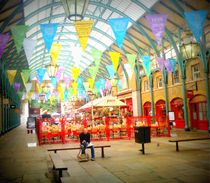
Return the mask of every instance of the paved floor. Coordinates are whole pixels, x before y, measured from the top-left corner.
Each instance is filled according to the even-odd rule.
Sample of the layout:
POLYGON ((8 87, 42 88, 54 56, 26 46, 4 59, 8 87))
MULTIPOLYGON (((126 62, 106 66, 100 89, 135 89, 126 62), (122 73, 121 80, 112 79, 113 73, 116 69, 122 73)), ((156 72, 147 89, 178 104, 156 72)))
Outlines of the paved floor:
MULTIPOLYGON (((93 142, 96 144, 100 143, 111 144, 112 147, 105 149, 105 158, 100 158, 100 149, 96 149, 96 161, 92 162, 92 161, 81 163, 77 162, 76 158, 78 151, 66 151, 58 152, 61 156, 68 167, 68 171, 64 173, 64 177, 63 182, 68 182, 72 183, 76 182, 95 183, 139 183, 143 182, 162 183, 186 183, 206 183, 210 182, 210 141, 196 141, 180 143, 180 152, 175 152, 175 144, 168 142, 168 137, 156 138, 152 138, 152 142, 145 145, 146 154, 142 155, 140 151, 140 144, 136 144, 133 140, 121 140, 98 142, 93 142)), ((27 134, 24 126, 21 126, 0 137, 0 183, 28 183, 41 182, 46 183, 51 182, 53 183, 58 181, 56 173, 52 169, 52 164, 49 157, 49 153, 45 150, 50 147, 67 146, 77 146, 77 144, 73 143, 62 145, 46 145, 34 147, 28 147, 28 143, 32 143, 36 142, 36 134, 27 134)), ((184 136, 206 136, 210 135, 208 132, 195 131, 185 132, 182 130, 173 130, 171 135, 184 136)))

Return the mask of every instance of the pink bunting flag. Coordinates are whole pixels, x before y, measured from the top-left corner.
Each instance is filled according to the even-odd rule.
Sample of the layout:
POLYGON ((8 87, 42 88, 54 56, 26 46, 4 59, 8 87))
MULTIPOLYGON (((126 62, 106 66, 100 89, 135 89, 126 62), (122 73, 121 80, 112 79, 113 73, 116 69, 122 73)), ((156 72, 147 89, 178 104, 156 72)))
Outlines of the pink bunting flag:
POLYGON ((153 33, 156 39, 158 45, 161 45, 162 40, 165 30, 165 28, 167 20, 167 15, 165 14, 154 14, 152 15, 147 15, 146 18, 153 33))
POLYGON ((63 77, 65 78, 63 78, 67 88, 68 86, 69 88, 70 82, 71 79, 69 77, 65 76, 63 77))
POLYGON ((172 72, 172 68, 170 63, 168 59, 166 60, 165 61, 165 66, 168 72, 171 73, 172 72))
POLYGON ((156 57, 157 62, 161 71, 163 71, 164 67, 164 64, 165 60, 164 59, 160 57, 156 57))
POLYGON ((9 34, 0 34, 0 59, 2 57, 4 50, 8 42, 10 37, 9 34))

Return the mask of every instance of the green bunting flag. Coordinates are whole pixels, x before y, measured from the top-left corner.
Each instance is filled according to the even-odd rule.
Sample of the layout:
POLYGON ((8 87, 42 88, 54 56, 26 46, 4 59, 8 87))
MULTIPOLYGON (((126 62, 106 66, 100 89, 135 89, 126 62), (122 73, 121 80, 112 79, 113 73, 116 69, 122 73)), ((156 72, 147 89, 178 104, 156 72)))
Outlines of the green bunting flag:
POLYGON ((134 73, 135 62, 137 55, 135 54, 126 54, 126 56, 130 65, 130 67, 134 73))
POLYGON ((96 66, 99 66, 101 61, 101 59, 103 52, 99 50, 92 50, 91 53, 92 56, 96 66))
POLYGON ((27 32, 28 28, 28 26, 24 25, 17 25, 11 28, 12 37, 14 41, 16 47, 17 53, 20 53, 22 47, 26 32, 27 32))
POLYGON ((93 80, 95 80, 97 74, 98 68, 97 66, 92 66, 88 68, 89 70, 90 75, 93 80))
POLYGON ((23 71, 22 69, 21 76, 22 80, 25 87, 26 87, 26 83, 28 82, 30 75, 31 72, 30 69, 24 69, 23 71))

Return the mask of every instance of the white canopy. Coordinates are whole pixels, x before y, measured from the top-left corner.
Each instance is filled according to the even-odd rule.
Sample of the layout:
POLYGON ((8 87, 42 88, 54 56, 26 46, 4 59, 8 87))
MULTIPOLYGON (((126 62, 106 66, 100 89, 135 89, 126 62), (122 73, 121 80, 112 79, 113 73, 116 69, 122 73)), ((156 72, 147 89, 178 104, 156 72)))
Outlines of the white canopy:
POLYGON ((118 97, 108 96, 104 96, 106 97, 99 98, 89 102, 83 106, 78 109, 78 111, 82 111, 84 110, 91 109, 93 107, 111 107, 120 106, 118 107, 122 106, 126 106, 127 105, 118 99, 116 98, 118 97))

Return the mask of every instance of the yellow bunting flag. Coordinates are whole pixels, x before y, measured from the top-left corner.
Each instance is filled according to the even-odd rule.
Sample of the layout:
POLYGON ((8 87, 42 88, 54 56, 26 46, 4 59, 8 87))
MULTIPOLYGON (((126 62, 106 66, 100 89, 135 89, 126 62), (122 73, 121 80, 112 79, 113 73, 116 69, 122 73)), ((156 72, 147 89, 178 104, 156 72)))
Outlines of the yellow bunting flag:
POLYGON ((86 49, 87 44, 90 33, 94 22, 93 20, 83 20, 81 21, 76 21, 75 24, 75 28, 77 32, 81 47, 82 47, 83 51, 86 49))
POLYGON ((94 84, 94 80, 92 78, 88 78, 89 88, 92 89, 94 84))
POLYGON ((52 64, 55 65, 56 65, 57 61, 57 59, 60 53, 61 45, 60 43, 53 43, 51 48, 50 51, 50 55, 52 60, 52 64))
POLYGON ((120 55, 120 53, 116 52, 109 52, 111 60, 113 64, 115 72, 116 72, 118 67, 120 55))
POLYGON ((14 79, 16 75, 17 71, 18 70, 7 70, 7 74, 10 85, 13 85, 14 79))
POLYGON ((73 77, 74 81, 76 81, 80 73, 80 68, 73 67, 75 68, 71 68, 71 70, 73 77))
POLYGON ((32 92, 28 92, 28 99, 30 100, 32 96, 33 93, 32 92))
POLYGON ((36 85, 38 93, 42 92, 41 91, 41 85, 40 87, 37 81, 36 85))

